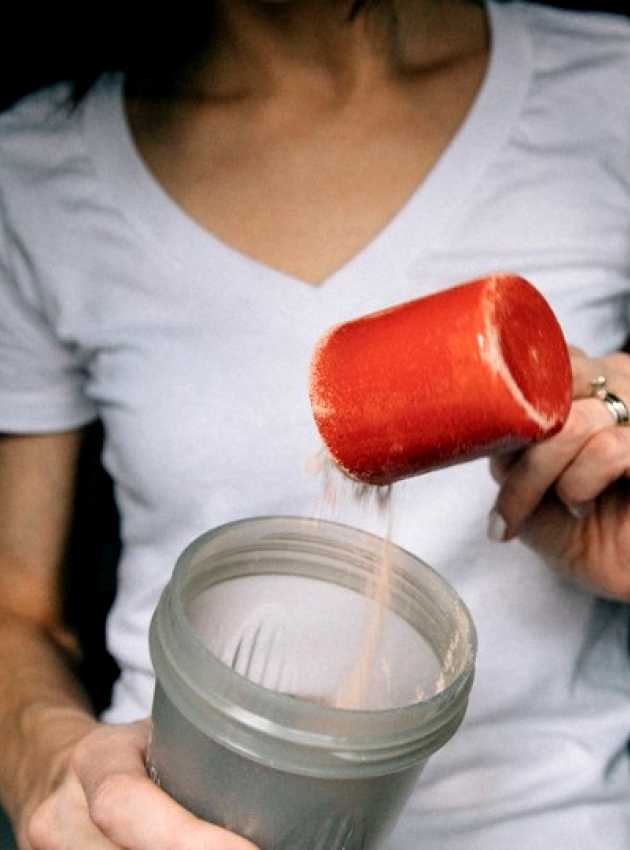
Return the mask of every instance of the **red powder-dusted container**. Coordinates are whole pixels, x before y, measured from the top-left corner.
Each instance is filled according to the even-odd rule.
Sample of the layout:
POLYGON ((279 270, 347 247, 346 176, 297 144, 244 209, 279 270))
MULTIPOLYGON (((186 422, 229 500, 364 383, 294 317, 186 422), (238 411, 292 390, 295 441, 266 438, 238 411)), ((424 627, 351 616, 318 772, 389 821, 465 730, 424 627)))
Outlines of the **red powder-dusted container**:
POLYGON ((512 274, 493 274, 332 327, 318 342, 311 363, 310 396, 314 417, 325 446, 338 466, 353 479, 381 486, 431 469, 502 451, 515 450, 556 433, 562 426, 570 409, 572 378, 568 351, 560 325, 542 295, 527 280, 512 274))

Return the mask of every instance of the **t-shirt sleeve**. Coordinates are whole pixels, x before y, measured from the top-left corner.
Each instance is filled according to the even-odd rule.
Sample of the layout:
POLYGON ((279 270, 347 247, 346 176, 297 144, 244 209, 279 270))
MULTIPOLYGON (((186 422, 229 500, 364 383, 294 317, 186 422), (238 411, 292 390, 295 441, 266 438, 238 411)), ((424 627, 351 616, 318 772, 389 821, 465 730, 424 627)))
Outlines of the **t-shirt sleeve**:
POLYGON ((23 287, 12 269, 12 258, 16 245, 10 234, 3 211, 0 205, 0 432, 15 433, 39 433, 68 430, 82 425, 97 417, 96 409, 84 392, 86 375, 77 352, 57 338, 54 329, 30 287, 23 287))

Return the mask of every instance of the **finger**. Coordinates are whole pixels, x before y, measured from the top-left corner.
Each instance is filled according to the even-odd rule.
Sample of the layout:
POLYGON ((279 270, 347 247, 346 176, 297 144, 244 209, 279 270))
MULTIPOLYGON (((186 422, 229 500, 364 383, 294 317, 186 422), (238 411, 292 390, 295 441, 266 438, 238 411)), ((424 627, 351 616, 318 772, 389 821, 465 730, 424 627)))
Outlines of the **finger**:
POLYGON ((575 458, 589 439, 597 432, 611 427, 611 416, 606 407, 597 399, 585 399, 574 403, 563 429, 548 440, 537 444, 525 451, 509 470, 497 498, 496 509, 507 527, 501 530, 501 539, 508 539, 516 534, 527 517, 537 508, 546 492, 575 458))
POLYGON ((559 498, 575 516, 581 519, 590 513, 593 501, 616 480, 627 474, 630 466, 630 430, 614 426, 597 432, 588 440, 576 457, 572 460, 559 477, 554 488, 559 498))
POLYGON ((501 485, 505 480, 510 470, 523 453, 522 452, 508 452, 491 456, 489 460, 489 466, 491 475, 497 484, 501 485))
POLYGON ((125 774, 109 774, 96 788, 89 805, 91 817, 104 834, 117 844, 130 850, 173 850, 177 847, 195 850, 252 850, 253 844, 223 828, 205 822, 189 813, 146 778, 142 779, 125 774))
POLYGON ((76 753, 75 768, 85 792, 91 818, 103 833, 114 843, 131 850, 173 850, 174 846, 197 850, 254 850, 254 845, 229 831, 207 823, 188 812, 153 783, 146 775, 144 764, 144 753, 146 745, 146 724, 136 724, 125 727, 113 727, 101 730, 76 753))
POLYGON ((630 386, 630 356, 623 352, 615 352, 600 358, 589 358, 579 349, 570 346, 571 363, 573 376, 573 399, 586 398, 593 395, 593 388, 592 381, 599 377, 605 378, 606 389, 624 396, 624 388, 630 386))
MULTIPOLYGON (((545 553, 547 564, 566 577, 572 576, 571 565, 574 558, 574 554, 579 548, 575 541, 582 539, 577 536, 577 530, 580 524, 567 511, 565 506, 558 499, 554 492, 550 491, 544 497, 534 515, 523 524, 519 536, 524 543, 537 551, 541 551, 545 553)), ((582 553, 580 549, 578 556, 582 553)))
POLYGON ((600 597, 630 601, 630 578, 626 567, 629 535, 625 520, 630 502, 630 482, 626 479, 621 479, 606 489, 596 503, 595 511, 580 523, 571 517, 554 493, 547 494, 536 514, 523 527, 520 537, 529 547, 545 553, 547 564, 563 575, 600 597))

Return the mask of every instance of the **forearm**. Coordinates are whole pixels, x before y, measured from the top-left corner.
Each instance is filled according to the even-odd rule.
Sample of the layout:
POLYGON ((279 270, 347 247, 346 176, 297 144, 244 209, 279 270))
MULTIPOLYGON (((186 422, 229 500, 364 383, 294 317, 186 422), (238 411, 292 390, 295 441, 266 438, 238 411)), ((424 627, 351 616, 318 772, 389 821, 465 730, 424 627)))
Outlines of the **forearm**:
POLYGON ((72 656, 52 634, 26 618, 6 611, 0 611, 0 650, 2 657, 0 669, 0 802, 15 823, 23 816, 24 810, 46 794, 54 784, 57 771, 62 769, 65 757, 74 743, 92 729, 96 722, 91 712, 89 702, 73 672, 72 656))
POLYGON ((222 828, 204 822, 188 812, 150 780, 145 771, 145 756, 149 730, 149 719, 135 723, 111 725, 99 723, 90 713, 88 702, 75 679, 64 651, 53 638, 15 615, 3 615, 0 610, 0 646, 5 660, 0 677, 0 794, 16 830, 19 848, 26 850, 56 847, 77 850, 95 850, 107 847, 124 847, 130 850, 159 850, 176 846, 214 850, 258 850, 250 842, 222 828))

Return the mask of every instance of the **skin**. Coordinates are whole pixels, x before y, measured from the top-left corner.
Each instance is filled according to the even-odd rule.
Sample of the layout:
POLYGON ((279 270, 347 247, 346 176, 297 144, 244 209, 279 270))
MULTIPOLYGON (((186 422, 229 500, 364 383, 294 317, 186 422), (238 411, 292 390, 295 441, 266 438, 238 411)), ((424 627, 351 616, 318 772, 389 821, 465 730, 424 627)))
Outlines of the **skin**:
MULTIPOLYGON (((286 285, 317 285, 374 236, 421 182, 462 121, 480 85, 487 63, 487 26, 481 9, 463 3, 416 0, 396 4, 397 18, 389 5, 349 26, 341 23, 343 4, 312 0, 278 3, 220 2, 220 51, 209 51, 159 90, 139 79, 127 98, 128 119, 140 154, 166 190, 196 220, 233 247, 296 278, 286 285)), ((78 649, 62 623, 58 592, 59 570, 71 514, 80 432, 0 438, 0 640, 3 650, 0 717, 0 798, 15 824, 21 850, 197 850, 247 850, 251 843, 188 814, 148 780, 143 768, 149 721, 113 727, 97 722, 72 673, 78 649)), ((615 428, 603 403, 588 396, 590 377, 606 374, 611 390, 630 400, 630 362, 624 353, 594 361, 576 350, 573 355, 575 401, 566 428, 558 435, 520 455, 495 459, 492 470, 501 484, 496 508, 505 519, 507 538, 516 535, 553 556, 557 567, 602 594, 630 600, 627 562, 629 518, 624 482, 630 456, 630 429, 615 428), (577 519, 576 507, 590 515, 577 519)))
POLYGON ((301 281, 317 285, 369 242, 413 193, 458 128, 477 91, 487 64, 487 26, 481 9, 461 3, 409 2, 406 27, 415 36, 405 38, 386 16, 387 2, 378 16, 346 24, 347 6, 339 3, 305 2, 269 5, 238 1, 226 5, 218 37, 222 52, 209 54, 184 73, 175 98, 155 98, 140 86, 128 100, 128 117, 137 145, 147 165, 174 200, 209 231, 234 248, 301 281))

